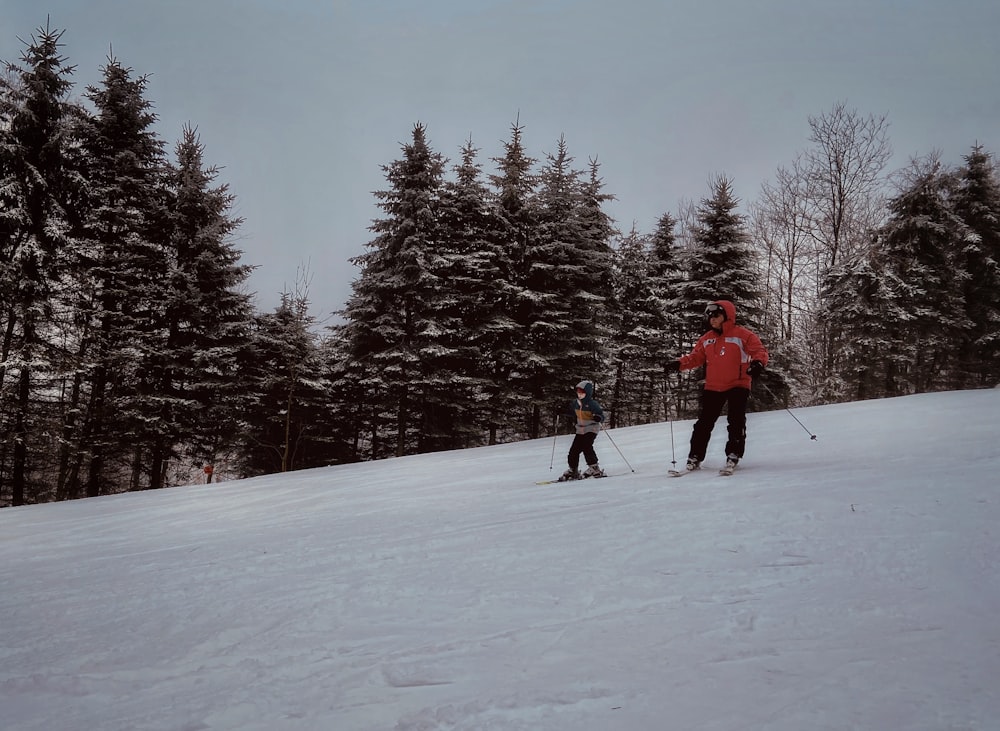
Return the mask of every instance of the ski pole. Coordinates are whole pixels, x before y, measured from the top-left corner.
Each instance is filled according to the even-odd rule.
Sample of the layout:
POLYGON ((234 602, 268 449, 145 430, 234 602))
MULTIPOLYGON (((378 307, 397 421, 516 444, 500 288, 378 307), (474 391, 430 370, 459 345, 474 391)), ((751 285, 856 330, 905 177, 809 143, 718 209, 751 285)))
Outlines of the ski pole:
POLYGON ((554 459, 556 444, 558 433, 558 415, 554 416, 553 436, 552 453, 550 459, 550 472, 553 468, 554 464, 554 459))
POLYGON ((664 378, 664 391, 663 398, 665 413, 668 419, 670 432, 671 454, 671 465, 675 470, 677 464, 675 450, 673 417, 670 408, 670 402, 668 398, 668 390, 670 385, 669 378, 665 373, 664 378))
MULTIPOLYGON (((788 407, 785 407, 785 411, 810 435, 811 440, 817 440, 817 435, 812 433, 795 415, 788 407)), ((759 384, 764 388, 774 401, 778 399, 765 383, 759 384)))
POLYGON ((635 473, 635 469, 631 465, 611 436, 609 431, 604 428, 602 423, 602 431, 606 434, 613 445, 626 464, 629 468, 631 472, 635 473))

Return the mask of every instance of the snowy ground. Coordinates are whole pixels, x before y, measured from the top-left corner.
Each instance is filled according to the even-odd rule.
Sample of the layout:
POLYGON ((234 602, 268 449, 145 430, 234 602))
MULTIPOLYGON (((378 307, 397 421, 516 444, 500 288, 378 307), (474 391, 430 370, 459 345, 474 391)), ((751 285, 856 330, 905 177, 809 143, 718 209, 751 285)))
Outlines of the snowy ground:
MULTIPOLYGON (((545 730, 794 731, 978 731, 1000 729, 1000 390, 921 396, 797 410, 816 442, 784 411, 751 415, 748 457, 735 476, 723 479, 711 468, 673 481, 664 477, 671 458, 668 424, 609 432, 636 470, 630 472, 605 433, 596 444, 611 478, 543 487, 532 482, 560 473, 570 437, 560 438, 551 472, 552 439, 226 483, 0 510, 0 726, 7 731, 283 729, 357 731, 545 730)), ((673 425, 678 461, 684 455, 691 422, 673 425)), ((721 466, 722 424, 710 449, 709 467, 721 466)))

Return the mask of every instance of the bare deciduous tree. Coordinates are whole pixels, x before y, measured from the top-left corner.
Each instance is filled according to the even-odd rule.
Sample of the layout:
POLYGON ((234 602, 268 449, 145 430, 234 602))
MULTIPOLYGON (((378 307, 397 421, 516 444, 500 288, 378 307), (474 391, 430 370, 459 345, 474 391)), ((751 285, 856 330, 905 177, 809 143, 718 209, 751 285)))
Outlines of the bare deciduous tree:
POLYGON ((880 222, 885 210, 884 172, 892 153, 888 137, 888 123, 885 115, 861 117, 856 110, 849 110, 841 101, 830 112, 809 119, 812 147, 804 154, 802 170, 810 213, 810 231, 816 242, 821 259, 821 275, 833 268, 844 258, 849 259, 867 247, 869 232, 880 222))
POLYGON ((791 340, 797 331, 796 320, 811 311, 816 274, 813 240, 809 233, 810 218, 808 204, 799 170, 799 160, 795 161, 792 169, 779 168, 775 183, 765 183, 762 188, 761 199, 751 206, 752 234, 763 250, 766 310, 773 318, 774 331, 784 340, 791 340))
POLYGON ((822 320, 824 283, 837 266, 849 264, 870 249, 872 234, 884 217, 887 182, 885 171, 892 153, 888 138, 888 123, 885 116, 863 116, 839 102, 828 112, 809 119, 811 146, 797 156, 790 166, 779 168, 774 182, 765 183, 758 201, 752 208, 753 231, 762 259, 767 302, 777 315, 772 325, 783 340, 792 343, 808 373, 804 378, 815 386, 826 378, 830 366, 827 330, 822 320))

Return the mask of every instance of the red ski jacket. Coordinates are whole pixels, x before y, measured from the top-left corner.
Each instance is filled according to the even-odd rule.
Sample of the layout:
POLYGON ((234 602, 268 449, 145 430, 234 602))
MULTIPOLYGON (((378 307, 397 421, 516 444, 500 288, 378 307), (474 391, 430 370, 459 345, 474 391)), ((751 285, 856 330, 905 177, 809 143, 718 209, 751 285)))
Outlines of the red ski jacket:
POLYGON ((768 354, 758 336, 749 330, 736 324, 736 309, 732 302, 725 300, 716 301, 726 312, 721 334, 712 329, 699 339, 691 352, 679 359, 681 370, 687 370, 706 365, 705 391, 726 391, 735 387, 750 388, 752 380, 746 371, 752 360, 758 360, 766 366, 768 362, 768 354))

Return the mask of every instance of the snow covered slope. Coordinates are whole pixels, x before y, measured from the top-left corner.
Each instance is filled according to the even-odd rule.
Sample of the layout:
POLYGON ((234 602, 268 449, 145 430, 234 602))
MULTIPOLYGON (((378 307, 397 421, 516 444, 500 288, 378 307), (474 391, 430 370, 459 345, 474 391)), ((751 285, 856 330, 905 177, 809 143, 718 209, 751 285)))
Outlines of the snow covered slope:
MULTIPOLYGON (((1000 728, 1000 390, 925 395, 797 410, 815 441, 784 411, 750 415, 747 457, 733 478, 718 477, 713 468, 670 481, 670 429, 667 423, 610 432, 636 471, 630 472, 604 433, 596 445, 610 479, 542 486, 533 483, 561 472, 570 437, 560 438, 551 472, 552 439, 300 472, 284 476, 0 510, 0 726, 7 731, 242 730, 434 731, 477 730, 613 731, 621 729, 701 731, 983 730, 1000 728)), ((678 462, 685 455, 692 422, 677 422, 673 431, 678 462)), ((723 423, 719 423, 706 467, 722 466, 723 423)))

